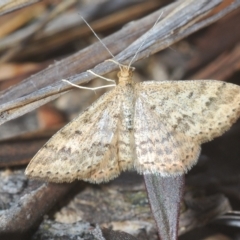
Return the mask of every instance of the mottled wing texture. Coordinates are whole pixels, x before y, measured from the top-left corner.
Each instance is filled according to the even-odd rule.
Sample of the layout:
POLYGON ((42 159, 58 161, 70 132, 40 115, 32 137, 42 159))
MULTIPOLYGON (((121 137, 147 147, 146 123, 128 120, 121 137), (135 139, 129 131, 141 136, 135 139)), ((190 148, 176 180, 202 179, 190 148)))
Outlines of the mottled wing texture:
POLYGON ((119 175, 122 170, 134 168, 140 173, 152 173, 164 176, 174 176, 183 174, 195 164, 199 155, 201 144, 223 134, 238 118, 240 114, 240 87, 233 84, 211 80, 200 80, 196 81, 175 81, 145 82, 132 85, 123 83, 101 97, 79 116, 55 134, 33 158, 26 169, 26 174, 31 177, 56 182, 69 182, 80 179, 96 183, 109 181, 119 175))
POLYGON ((26 174, 30 177, 55 182, 70 182, 77 179, 81 179, 96 183, 107 181, 119 175, 120 171, 118 163, 117 148, 118 135, 117 134, 120 117, 121 99, 122 97, 118 87, 112 90, 113 91, 108 92, 100 98, 81 114, 55 134, 39 151, 31 161, 26 170, 26 174))
POLYGON ((136 157, 134 164, 135 169, 140 173, 151 173, 166 176, 176 176, 185 173, 194 164, 195 164, 198 158, 200 150, 200 145, 192 140, 192 137, 184 135, 182 132, 175 131, 171 125, 166 120, 162 118, 151 109, 151 102, 142 100, 140 97, 136 101, 135 109, 134 132, 136 151, 136 157))
POLYGON ((162 175, 177 175, 185 172, 195 164, 198 156, 199 148, 199 144, 209 141, 225 132, 240 117, 240 87, 236 85, 228 83, 212 80, 196 80, 194 81, 176 81, 144 82, 136 85, 135 129, 134 137, 135 136, 137 159, 134 164, 139 172, 158 172, 162 175))
POLYGON ((230 128, 233 123, 240 117, 240 86, 215 80, 187 80, 185 81, 172 81, 150 82, 146 82, 138 84, 137 87, 138 96, 144 101, 149 102, 150 106, 149 107, 163 120, 169 123, 175 131, 184 133, 185 135, 193 137, 194 141, 201 143, 209 141, 216 137, 221 135, 230 128))

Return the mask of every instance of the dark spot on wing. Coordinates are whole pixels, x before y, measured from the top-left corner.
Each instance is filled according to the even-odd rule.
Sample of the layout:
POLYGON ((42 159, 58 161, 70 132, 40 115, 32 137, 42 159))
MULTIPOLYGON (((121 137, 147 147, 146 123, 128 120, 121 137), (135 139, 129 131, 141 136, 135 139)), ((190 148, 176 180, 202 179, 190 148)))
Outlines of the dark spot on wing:
POLYGON ((60 149, 60 151, 66 153, 67 154, 71 154, 71 148, 64 147, 60 149))
POLYGON ((191 98, 193 96, 193 92, 190 92, 188 96, 188 98, 191 98))
POLYGON ((209 97, 209 99, 205 104, 207 107, 211 105, 214 100, 215 99, 211 97, 210 99, 209 97))
POLYGON ((77 130, 76 129, 75 134, 80 135, 82 134, 82 131, 77 130))

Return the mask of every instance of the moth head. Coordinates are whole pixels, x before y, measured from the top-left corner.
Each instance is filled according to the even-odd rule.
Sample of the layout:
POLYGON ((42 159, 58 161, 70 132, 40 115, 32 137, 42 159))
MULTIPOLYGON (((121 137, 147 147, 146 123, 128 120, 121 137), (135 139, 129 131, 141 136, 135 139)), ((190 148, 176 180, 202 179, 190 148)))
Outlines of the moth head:
POLYGON ((135 69, 135 68, 123 65, 121 65, 120 70, 118 73, 119 82, 128 81, 132 79, 133 72, 135 69))

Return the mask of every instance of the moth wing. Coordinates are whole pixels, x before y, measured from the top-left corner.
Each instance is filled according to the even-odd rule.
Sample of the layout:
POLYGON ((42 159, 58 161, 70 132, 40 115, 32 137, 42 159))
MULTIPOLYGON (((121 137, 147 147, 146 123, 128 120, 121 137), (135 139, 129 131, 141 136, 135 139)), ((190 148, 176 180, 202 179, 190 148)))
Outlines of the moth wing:
POLYGON ((148 173, 159 174, 163 176, 175 176, 183 174, 195 164, 198 158, 200 150, 199 144, 193 141, 191 137, 179 132, 175 131, 171 125, 155 113, 151 108, 151 103, 145 101, 137 97, 135 105, 134 132, 136 155, 134 166, 139 173, 148 173))
POLYGON ((188 80, 186 81, 176 81, 144 82, 137 85, 137 93, 138 97, 145 101, 149 102, 151 111, 154 111, 161 121, 167 122, 176 132, 184 134, 193 138, 193 140, 202 143, 209 141, 216 137, 221 135, 230 128, 233 123, 240 117, 240 86, 234 84, 213 80, 188 80))
POLYGON ((99 183, 107 181, 119 175, 120 171, 117 162, 117 150, 116 146, 117 138, 116 134, 119 120, 121 101, 120 102, 121 94, 116 86, 116 88, 102 96, 80 115, 56 133, 39 151, 30 162, 25 172, 27 176, 34 178, 55 182, 71 182, 77 179, 82 179, 91 182, 99 183))

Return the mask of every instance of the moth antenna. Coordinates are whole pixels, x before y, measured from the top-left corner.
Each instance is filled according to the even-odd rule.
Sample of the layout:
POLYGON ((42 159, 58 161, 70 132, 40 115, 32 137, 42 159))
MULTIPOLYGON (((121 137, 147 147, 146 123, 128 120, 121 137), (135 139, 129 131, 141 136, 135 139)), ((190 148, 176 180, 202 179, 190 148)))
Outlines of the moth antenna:
POLYGON ((62 81, 68 83, 70 85, 80 89, 85 89, 94 91, 100 89, 111 87, 115 87, 116 85, 117 84, 113 84, 101 86, 93 88, 87 87, 79 86, 73 83, 72 83, 69 81, 65 79, 62 79, 62 81))
MULTIPOLYGON (((137 55, 140 51, 144 43, 146 42, 147 38, 142 42, 142 43, 137 50, 135 54, 131 60, 128 66, 128 70, 129 70, 133 61, 136 57, 137 55)), ((159 16, 152 27, 149 31, 149 32, 156 26, 160 19, 163 13, 162 11, 160 15, 161 16, 159 16)))
POLYGON ((107 81, 115 83, 115 85, 116 85, 115 81, 111 79, 103 77, 103 76, 97 74, 90 70, 87 70, 87 72, 91 73, 91 74, 100 78, 107 81))
POLYGON ((84 17, 80 15, 80 16, 85 23, 89 28, 95 36, 100 42, 109 53, 113 58, 115 57, 104 43, 98 36, 93 29, 84 18, 84 17))
POLYGON ((109 61, 115 63, 117 66, 118 64, 118 66, 120 69, 120 71, 123 71, 123 68, 126 67, 126 66, 118 62, 113 59, 108 59, 104 61, 109 61))

